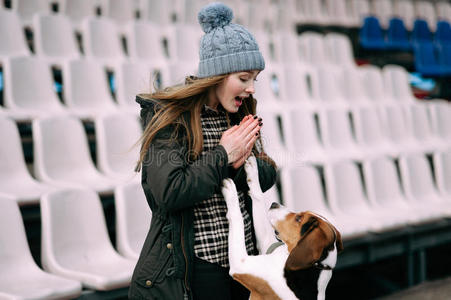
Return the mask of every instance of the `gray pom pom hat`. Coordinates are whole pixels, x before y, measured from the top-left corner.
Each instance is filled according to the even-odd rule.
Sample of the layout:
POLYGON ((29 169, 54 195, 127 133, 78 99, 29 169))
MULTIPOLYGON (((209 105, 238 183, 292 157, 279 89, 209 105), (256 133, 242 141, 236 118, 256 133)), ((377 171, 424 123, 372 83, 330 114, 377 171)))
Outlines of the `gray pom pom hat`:
POLYGON ((231 9, 222 3, 211 3, 200 10, 198 14, 198 20, 205 34, 201 39, 199 53, 200 58, 198 70, 198 77, 201 78, 241 71, 258 70, 263 70, 265 67, 265 63, 256 41, 252 34, 244 27, 240 25, 232 23, 233 13, 231 9))

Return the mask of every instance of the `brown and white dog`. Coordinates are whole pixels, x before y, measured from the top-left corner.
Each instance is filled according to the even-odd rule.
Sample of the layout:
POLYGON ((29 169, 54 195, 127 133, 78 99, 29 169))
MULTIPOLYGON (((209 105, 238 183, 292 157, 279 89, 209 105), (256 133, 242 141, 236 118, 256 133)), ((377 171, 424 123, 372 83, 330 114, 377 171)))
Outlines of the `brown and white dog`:
POLYGON ((284 242, 271 253, 254 256, 249 256, 246 251, 243 223, 236 188, 231 179, 224 179, 222 192, 227 204, 228 210, 227 216, 229 223, 229 253, 230 275, 251 291, 251 299, 280 299, 284 300, 295 299, 325 299, 325 292, 337 260, 337 253, 343 249, 340 233, 324 218, 310 211, 298 213, 291 212, 277 203, 267 203, 259 184, 257 163, 255 157, 251 156, 245 163, 250 196, 253 202, 253 217, 258 249, 263 254, 274 247, 278 242, 274 233, 276 231, 279 239, 284 242))

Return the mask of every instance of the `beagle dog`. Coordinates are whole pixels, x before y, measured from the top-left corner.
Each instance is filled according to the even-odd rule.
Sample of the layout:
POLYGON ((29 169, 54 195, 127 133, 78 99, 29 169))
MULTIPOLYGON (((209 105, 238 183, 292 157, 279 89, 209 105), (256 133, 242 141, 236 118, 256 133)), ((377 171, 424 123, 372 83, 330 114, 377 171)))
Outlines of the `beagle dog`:
POLYGON ((225 179, 223 183, 222 192, 228 207, 227 217, 229 222, 229 236, 228 240, 229 250, 230 275, 251 291, 251 300, 266 299, 280 299, 284 300, 295 299, 325 299, 325 292, 337 260, 337 253, 343 249, 341 236, 337 229, 324 218, 310 211, 298 213, 291 212, 280 204, 266 202, 259 184, 258 171, 255 157, 250 156, 244 166, 247 176, 250 196, 253 202, 253 217, 258 249, 262 255, 250 256, 246 253, 244 229, 236 188, 231 179, 225 179))

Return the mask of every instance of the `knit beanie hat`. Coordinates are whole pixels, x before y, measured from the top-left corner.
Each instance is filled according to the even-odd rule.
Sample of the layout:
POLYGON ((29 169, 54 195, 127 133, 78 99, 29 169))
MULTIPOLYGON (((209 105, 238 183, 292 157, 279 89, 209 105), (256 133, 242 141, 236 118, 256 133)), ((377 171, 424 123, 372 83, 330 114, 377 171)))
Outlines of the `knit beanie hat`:
POLYGON ((231 9, 222 3, 211 3, 200 10, 198 14, 198 20, 205 34, 201 39, 199 53, 200 58, 198 72, 198 77, 201 78, 241 71, 258 70, 263 70, 265 67, 264 59, 254 38, 248 30, 242 26, 230 22, 233 18, 233 13, 231 9))

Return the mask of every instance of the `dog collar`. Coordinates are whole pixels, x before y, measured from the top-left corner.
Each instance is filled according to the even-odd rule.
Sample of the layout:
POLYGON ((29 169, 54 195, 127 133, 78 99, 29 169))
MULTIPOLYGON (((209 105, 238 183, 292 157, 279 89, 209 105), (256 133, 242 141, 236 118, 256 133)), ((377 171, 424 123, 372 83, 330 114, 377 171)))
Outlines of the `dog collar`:
POLYGON ((315 262, 313 266, 318 269, 323 270, 332 270, 333 268, 327 265, 323 265, 323 264, 319 262, 315 262))
POLYGON ((266 254, 271 254, 274 250, 280 246, 282 246, 284 243, 280 241, 278 242, 276 242, 271 245, 267 250, 266 254))

